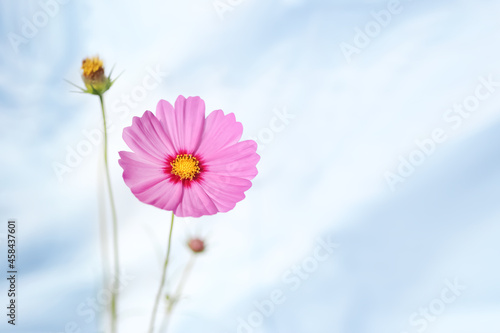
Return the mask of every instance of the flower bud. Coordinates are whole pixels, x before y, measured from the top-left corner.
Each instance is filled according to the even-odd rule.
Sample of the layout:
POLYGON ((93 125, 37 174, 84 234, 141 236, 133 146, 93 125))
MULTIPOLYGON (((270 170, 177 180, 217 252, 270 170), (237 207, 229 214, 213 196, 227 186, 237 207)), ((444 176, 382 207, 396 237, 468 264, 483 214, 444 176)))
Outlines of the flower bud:
POLYGON ((106 77, 103 65, 103 62, 98 56, 90 58, 85 58, 82 62, 82 78, 87 90, 86 92, 91 93, 97 95, 101 95, 110 88, 113 82, 110 79, 110 77, 106 77))
POLYGON ((201 239, 197 238, 193 238, 188 241, 188 247, 195 253, 200 253, 204 251, 205 249, 205 245, 203 241, 201 239))

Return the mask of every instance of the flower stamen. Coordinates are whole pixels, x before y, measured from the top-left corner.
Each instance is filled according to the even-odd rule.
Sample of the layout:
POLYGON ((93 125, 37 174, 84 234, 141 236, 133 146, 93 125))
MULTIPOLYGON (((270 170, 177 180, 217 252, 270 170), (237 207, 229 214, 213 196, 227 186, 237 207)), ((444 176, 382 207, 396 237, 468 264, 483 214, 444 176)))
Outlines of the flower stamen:
POLYGON ((90 58, 87 58, 83 60, 82 64, 83 76, 86 78, 91 79, 95 79, 97 75, 98 76, 103 74, 104 73, 103 62, 99 57, 94 57, 90 58))
POLYGON ((174 161, 173 160, 170 164, 172 167, 171 173, 177 176, 182 180, 188 180, 192 181, 200 172, 199 161, 195 157, 190 154, 179 154, 174 161))

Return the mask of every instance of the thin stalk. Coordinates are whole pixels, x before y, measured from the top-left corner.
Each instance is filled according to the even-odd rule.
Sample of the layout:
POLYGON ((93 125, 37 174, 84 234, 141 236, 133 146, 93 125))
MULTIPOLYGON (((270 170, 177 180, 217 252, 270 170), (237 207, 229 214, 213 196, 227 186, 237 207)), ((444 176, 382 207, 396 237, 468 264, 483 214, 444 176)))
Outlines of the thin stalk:
POLYGON ((171 250, 171 242, 174 220, 174 213, 172 212, 171 222, 169 235, 168 240, 167 248, 167 252, 165 260, 163 267, 163 271, 159 288, 156 297, 151 317, 150 326, 148 332, 153 333, 155 324, 156 316, 158 310, 158 306, 160 301, 166 278, 167 269, 171 250))
POLYGON ((108 191, 112 215, 112 231, 113 239, 114 261, 114 273, 112 290, 111 309, 111 333, 116 333, 117 323, 117 306, 119 283, 119 261, 118 236, 117 217, 111 183, 108 160, 108 146, 107 129, 105 109, 102 95, 99 95, 103 119, 104 131, 104 160, 106 172, 108 191))
MULTIPOLYGON (((99 160, 98 169, 98 187, 97 191, 99 216, 99 230, 101 254, 102 276, 103 279, 102 284, 102 288, 109 289, 109 255, 107 242, 108 236, 106 216, 106 210, 104 205, 103 170, 102 166, 99 160)), ((108 311, 103 315, 99 315, 99 321, 102 325, 103 321, 103 317, 108 313, 108 311)))
POLYGON ((190 258, 184 269, 180 280, 176 290, 172 297, 172 299, 168 306, 166 315, 165 316, 161 331, 162 333, 166 333, 170 323, 171 319, 172 313, 180 298, 184 287, 187 281, 193 266, 196 258, 196 254, 192 253, 190 258))
POLYGON ((196 258, 196 254, 191 254, 191 255, 190 259, 185 267, 180 280, 177 288, 174 294, 173 295, 173 302, 170 303, 168 308, 167 311, 170 312, 172 311, 180 297, 183 289, 186 283, 193 266, 196 258))

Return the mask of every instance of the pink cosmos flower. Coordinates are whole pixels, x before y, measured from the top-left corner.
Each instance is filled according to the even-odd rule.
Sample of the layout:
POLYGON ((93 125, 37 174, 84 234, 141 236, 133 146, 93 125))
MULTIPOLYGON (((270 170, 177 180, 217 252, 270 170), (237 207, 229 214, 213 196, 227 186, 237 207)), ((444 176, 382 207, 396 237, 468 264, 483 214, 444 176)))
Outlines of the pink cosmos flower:
POLYGON ((141 117, 134 117, 132 125, 124 129, 123 138, 133 152, 121 151, 119 163, 123 169, 123 179, 134 195, 141 201, 165 210, 173 211, 177 217, 197 217, 228 211, 234 208, 237 202, 245 198, 244 192, 252 186, 251 180, 257 175, 256 165, 261 157, 256 153, 257 143, 251 140, 239 142, 243 129, 242 124, 236 121, 233 113, 225 115, 222 110, 213 111, 205 119, 205 102, 199 97, 188 97, 178 96, 174 106, 164 100, 160 100, 156 109, 156 116, 148 110, 141 117))

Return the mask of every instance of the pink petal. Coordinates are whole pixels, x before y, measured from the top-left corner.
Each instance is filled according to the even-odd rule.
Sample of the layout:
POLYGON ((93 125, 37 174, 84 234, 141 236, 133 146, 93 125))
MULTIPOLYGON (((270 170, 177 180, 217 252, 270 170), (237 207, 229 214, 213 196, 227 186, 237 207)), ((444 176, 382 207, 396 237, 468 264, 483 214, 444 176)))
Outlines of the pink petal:
POLYGON ((160 164, 153 163, 143 158, 139 154, 131 152, 121 151, 119 153, 120 158, 119 162, 120 166, 124 169, 124 181, 139 181, 150 178, 157 177, 165 177, 164 173, 163 168, 160 164))
POLYGON ((207 172, 235 177, 238 177, 250 180, 256 176, 258 172, 256 166, 257 162, 260 160, 260 156, 256 153, 257 143, 251 140, 246 140, 225 148, 215 153, 205 157, 204 167, 207 172))
POLYGON ((217 207, 218 211, 223 212, 229 211, 235 207, 236 203, 246 198, 244 192, 250 188, 252 184, 250 180, 239 178, 214 174, 207 172, 209 173, 204 174, 200 181, 200 184, 204 190, 217 207))
POLYGON ((175 102, 175 108, 168 102, 164 100, 160 100, 157 106, 156 113, 166 132, 172 141, 177 153, 181 152, 190 153, 194 152, 198 148, 202 136, 205 124, 205 102, 199 97, 188 97, 187 99, 180 95, 175 102))
POLYGON ((161 164, 165 161, 167 157, 175 154, 174 146, 162 127, 160 122, 150 111, 146 111, 142 117, 134 117, 132 126, 125 128, 123 132, 123 139, 131 149, 141 157, 151 162, 161 164))
POLYGON ((226 147, 237 143, 240 139, 243 131, 243 127, 241 123, 237 122, 233 113, 226 115, 225 116, 222 110, 217 110, 210 113, 208 117, 206 118, 205 127, 200 145, 195 153, 203 157, 211 155, 226 147))
POLYGON ((119 153, 121 158, 119 161, 120 166, 124 169, 123 176, 125 182, 135 196, 142 202, 153 205, 159 208, 169 210, 174 210, 180 203, 182 196, 182 184, 172 182, 170 175, 166 174, 162 167, 142 160, 140 156, 134 153, 123 151, 119 153))
POLYGON ((184 189, 180 182, 173 182, 167 179, 166 179, 161 182, 147 188, 142 192, 136 193, 132 190, 134 194, 139 200, 143 202, 154 206, 158 208, 166 210, 173 211, 178 207, 183 197, 183 193, 184 189))
POLYGON ((196 181, 189 182, 189 186, 185 186, 181 202, 174 211, 174 215, 181 217, 199 217, 205 215, 212 215, 218 212, 217 207, 211 199, 203 189, 196 181))

